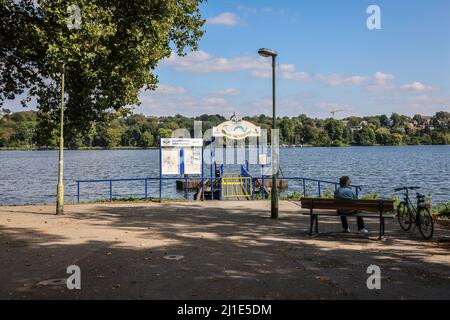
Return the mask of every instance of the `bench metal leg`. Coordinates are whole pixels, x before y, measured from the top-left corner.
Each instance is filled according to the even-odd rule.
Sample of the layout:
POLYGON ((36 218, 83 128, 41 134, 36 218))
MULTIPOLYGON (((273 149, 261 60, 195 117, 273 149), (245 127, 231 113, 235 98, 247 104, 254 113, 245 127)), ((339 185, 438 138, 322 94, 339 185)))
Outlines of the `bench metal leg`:
POLYGON ((316 225, 315 226, 315 233, 318 234, 319 233, 318 228, 318 215, 316 215, 315 218, 316 225))
POLYGON ((310 215, 310 235, 313 235, 313 229, 315 217, 314 215, 310 215))
POLYGON ((380 218, 379 234, 379 240, 381 240, 383 238, 384 234, 384 219, 382 218, 380 218))
POLYGON ((318 215, 310 215, 310 235, 318 234, 318 215), (315 233, 313 231, 314 229, 315 233), (314 226, 315 223, 315 228, 314 226))

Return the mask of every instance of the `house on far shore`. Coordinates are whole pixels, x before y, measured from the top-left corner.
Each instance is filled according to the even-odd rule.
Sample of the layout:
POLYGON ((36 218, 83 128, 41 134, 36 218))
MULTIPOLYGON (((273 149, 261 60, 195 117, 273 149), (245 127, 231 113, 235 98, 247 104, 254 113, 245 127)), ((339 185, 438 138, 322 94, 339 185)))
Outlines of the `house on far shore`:
POLYGON ((430 116, 421 115, 420 118, 420 123, 416 120, 413 121, 415 127, 419 129, 424 129, 431 124, 433 118, 434 117, 430 116))
POLYGON ((433 117, 431 116, 422 116, 422 119, 425 124, 430 124, 432 120, 433 117))
POLYGON ((353 126, 351 128, 352 132, 357 131, 359 131, 363 129, 363 127, 364 127, 368 126, 368 122, 364 120, 360 122, 359 125, 353 126))

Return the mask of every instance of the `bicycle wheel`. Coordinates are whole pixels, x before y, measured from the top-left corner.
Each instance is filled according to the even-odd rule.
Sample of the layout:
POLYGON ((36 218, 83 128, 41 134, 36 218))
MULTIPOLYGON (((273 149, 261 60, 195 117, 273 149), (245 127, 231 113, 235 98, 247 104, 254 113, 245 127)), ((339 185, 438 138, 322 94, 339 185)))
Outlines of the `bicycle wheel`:
POLYGON ((432 238, 434 230, 434 223, 433 218, 428 209, 426 208, 421 208, 418 213, 418 214, 420 218, 419 230, 425 240, 428 240, 432 238))
POLYGON ((401 202, 398 207, 397 210, 397 219, 401 227, 404 231, 408 231, 411 229, 412 223, 412 215, 406 203, 405 202, 401 202))

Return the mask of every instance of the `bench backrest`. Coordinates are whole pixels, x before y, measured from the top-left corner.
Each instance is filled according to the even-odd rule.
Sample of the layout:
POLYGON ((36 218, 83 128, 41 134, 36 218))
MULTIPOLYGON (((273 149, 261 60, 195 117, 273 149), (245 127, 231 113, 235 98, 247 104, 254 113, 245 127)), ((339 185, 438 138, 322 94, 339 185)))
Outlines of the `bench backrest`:
POLYGON ((301 204, 302 208, 307 209, 319 209, 342 210, 355 210, 359 211, 380 212, 390 212, 394 211, 394 201, 382 199, 378 200, 352 200, 332 199, 310 198, 301 198, 301 204))

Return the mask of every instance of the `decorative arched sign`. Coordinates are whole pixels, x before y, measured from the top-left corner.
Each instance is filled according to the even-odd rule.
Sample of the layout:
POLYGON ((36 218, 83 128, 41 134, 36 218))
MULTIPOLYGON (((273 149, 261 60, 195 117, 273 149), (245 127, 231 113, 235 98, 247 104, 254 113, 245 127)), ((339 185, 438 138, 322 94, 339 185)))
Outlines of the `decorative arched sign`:
POLYGON ((242 120, 235 115, 233 115, 230 120, 223 123, 217 126, 218 127, 213 127, 213 134, 212 132, 213 137, 225 137, 229 139, 236 140, 241 140, 250 137, 259 137, 261 133, 261 129, 253 124, 247 121, 242 120))

